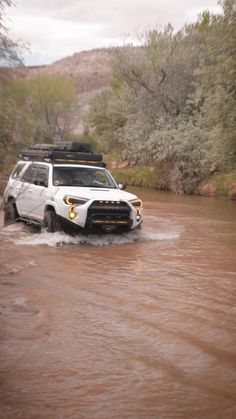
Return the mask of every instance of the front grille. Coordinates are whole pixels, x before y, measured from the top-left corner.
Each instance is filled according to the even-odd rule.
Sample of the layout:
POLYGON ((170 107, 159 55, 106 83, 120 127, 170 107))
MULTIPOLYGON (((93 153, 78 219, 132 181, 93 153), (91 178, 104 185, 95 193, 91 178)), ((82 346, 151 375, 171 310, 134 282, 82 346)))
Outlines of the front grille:
POLYGON ((90 206, 88 210, 87 219, 87 226, 104 225, 113 225, 128 226, 131 224, 130 215, 130 208, 128 204, 124 202, 118 201, 94 201, 90 206))

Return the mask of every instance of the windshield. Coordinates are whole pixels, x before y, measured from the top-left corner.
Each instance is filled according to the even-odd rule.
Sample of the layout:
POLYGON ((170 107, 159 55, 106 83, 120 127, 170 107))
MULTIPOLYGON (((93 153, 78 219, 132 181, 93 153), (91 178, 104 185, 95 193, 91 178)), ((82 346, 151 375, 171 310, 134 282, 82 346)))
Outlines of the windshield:
POLYGON ((79 167, 54 167, 54 171, 53 180, 55 186, 77 186, 81 187, 112 188, 117 188, 117 187, 109 174, 106 170, 102 169, 91 168, 79 167))

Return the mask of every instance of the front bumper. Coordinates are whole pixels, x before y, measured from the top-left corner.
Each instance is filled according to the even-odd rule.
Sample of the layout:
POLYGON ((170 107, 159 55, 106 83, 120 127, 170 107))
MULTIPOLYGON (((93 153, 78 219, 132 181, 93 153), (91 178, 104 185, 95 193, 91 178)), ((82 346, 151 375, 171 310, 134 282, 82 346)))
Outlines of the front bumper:
POLYGON ((87 216, 85 228, 87 229, 91 229, 95 227, 99 228, 100 227, 104 229, 107 226, 111 226, 116 227, 116 229, 126 229, 128 230, 132 228, 133 221, 130 217, 131 208, 126 202, 118 201, 119 202, 111 201, 93 201, 89 207, 87 212, 87 216))
POLYGON ((140 225, 142 221, 142 211, 141 209, 137 215, 137 209, 132 206, 129 202, 121 201, 100 201, 96 200, 79 206, 74 206, 74 209, 76 216, 72 221, 69 216, 70 206, 66 205, 66 211, 61 218, 61 223, 66 231, 70 230, 89 232, 125 232, 134 229, 140 225))

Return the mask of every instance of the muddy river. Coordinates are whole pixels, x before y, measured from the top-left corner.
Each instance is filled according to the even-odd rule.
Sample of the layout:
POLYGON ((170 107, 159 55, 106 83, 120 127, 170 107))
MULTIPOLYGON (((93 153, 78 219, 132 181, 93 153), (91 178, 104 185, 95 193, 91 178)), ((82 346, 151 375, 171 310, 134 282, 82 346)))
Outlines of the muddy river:
POLYGON ((236 202, 196 197, 183 197, 140 189, 138 192, 145 202, 145 221, 141 231, 120 236, 110 235, 72 238, 60 233, 53 234, 34 232, 20 224, 3 228, 1 215, 0 249, 0 419, 53 418, 97 418, 164 419, 181 418, 236 418, 236 202))

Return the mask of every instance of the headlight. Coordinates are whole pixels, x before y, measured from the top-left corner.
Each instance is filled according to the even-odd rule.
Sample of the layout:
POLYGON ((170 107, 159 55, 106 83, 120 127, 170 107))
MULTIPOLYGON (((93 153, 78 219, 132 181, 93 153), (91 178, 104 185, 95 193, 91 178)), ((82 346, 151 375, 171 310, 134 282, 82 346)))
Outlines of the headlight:
POLYGON ((136 208, 141 208, 143 207, 143 203, 141 199, 135 199, 128 202, 136 208))
POLYGON ((63 199, 64 203, 68 205, 72 205, 77 206, 85 204, 87 201, 88 203, 88 199, 80 197, 75 197, 66 195, 63 199))
POLYGON ((136 221, 139 222, 141 221, 142 212, 143 204, 142 200, 137 198, 137 199, 130 200, 129 202, 136 210, 136 221))

